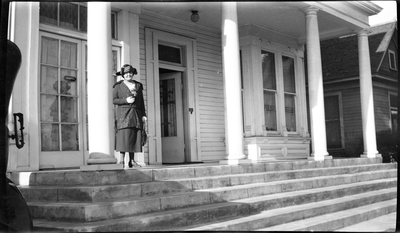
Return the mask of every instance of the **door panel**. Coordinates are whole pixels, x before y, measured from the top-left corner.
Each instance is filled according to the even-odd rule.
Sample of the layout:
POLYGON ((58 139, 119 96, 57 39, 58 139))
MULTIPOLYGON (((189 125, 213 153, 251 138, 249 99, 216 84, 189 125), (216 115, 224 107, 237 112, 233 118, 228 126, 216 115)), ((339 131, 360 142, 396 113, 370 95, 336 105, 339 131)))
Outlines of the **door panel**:
POLYGON ((45 33, 41 33, 40 62, 40 110, 39 114, 40 118, 40 168, 49 168, 76 167, 84 164, 83 142, 82 131, 82 115, 80 109, 82 109, 81 102, 81 56, 81 41, 45 33))
POLYGON ((184 149, 184 141, 183 118, 182 91, 182 82, 181 78, 182 74, 181 72, 174 72, 170 73, 160 73, 160 110, 161 126, 162 148, 162 163, 181 163, 185 162, 184 149))

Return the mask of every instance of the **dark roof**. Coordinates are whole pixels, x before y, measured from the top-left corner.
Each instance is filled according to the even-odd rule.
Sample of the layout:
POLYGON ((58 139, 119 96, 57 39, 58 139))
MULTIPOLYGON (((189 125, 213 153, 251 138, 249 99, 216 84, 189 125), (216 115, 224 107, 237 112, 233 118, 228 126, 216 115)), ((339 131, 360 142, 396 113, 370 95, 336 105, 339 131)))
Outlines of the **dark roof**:
MULTIPOLYGON (((350 78, 359 77, 358 40, 358 36, 354 34, 348 36, 321 41, 321 47, 322 69, 324 81, 330 81, 334 79, 350 78)), ((371 71, 373 75, 378 69, 385 50, 376 51, 384 41, 385 34, 393 27, 387 26, 395 24, 392 23, 370 28, 371 31, 368 37, 371 66, 371 71)))

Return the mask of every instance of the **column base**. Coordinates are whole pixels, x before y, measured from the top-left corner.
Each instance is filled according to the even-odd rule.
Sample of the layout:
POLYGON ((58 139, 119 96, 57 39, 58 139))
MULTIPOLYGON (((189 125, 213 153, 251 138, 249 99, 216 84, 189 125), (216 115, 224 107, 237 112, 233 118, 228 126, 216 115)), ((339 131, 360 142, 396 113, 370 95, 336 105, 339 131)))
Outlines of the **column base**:
POLYGON ((111 170, 124 170, 123 165, 121 164, 97 164, 93 165, 84 165, 80 166, 80 170, 83 171, 94 171, 111 170))
POLYGON ((253 161, 249 159, 226 159, 228 160, 223 160, 219 161, 219 164, 224 165, 231 165, 246 164, 253 163, 253 161))
POLYGON ((328 159, 332 159, 333 157, 329 155, 325 155, 321 156, 318 156, 314 157, 316 156, 308 157, 309 162, 310 161, 322 161, 328 159))
POLYGON ((361 154, 360 157, 363 158, 382 158, 382 155, 378 153, 371 153, 369 154, 361 154))
POLYGON ((87 160, 87 164, 89 165, 100 164, 116 164, 118 160, 113 156, 100 152, 92 152, 91 154, 90 152, 89 159, 87 160))

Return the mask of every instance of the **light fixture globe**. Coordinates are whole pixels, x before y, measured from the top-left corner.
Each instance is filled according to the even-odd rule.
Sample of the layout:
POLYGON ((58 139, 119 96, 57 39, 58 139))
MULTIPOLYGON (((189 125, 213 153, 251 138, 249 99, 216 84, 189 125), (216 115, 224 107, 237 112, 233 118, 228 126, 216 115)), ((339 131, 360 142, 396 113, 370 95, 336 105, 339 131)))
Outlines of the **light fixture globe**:
POLYGON ((199 21, 199 17, 200 18, 197 10, 192 10, 191 13, 192 11, 191 20, 191 21, 195 23, 199 21))

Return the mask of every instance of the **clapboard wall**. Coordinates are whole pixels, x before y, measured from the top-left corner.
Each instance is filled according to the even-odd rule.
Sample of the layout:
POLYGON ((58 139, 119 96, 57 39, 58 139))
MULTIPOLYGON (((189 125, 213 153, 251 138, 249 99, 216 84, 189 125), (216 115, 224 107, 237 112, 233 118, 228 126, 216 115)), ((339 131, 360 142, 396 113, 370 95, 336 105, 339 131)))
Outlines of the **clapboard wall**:
MULTIPOLYGON (((200 150, 202 161, 221 160, 225 155, 225 127, 223 81, 222 66, 222 55, 220 34, 220 30, 213 29, 204 27, 188 22, 181 21, 142 10, 139 20, 140 34, 140 65, 141 81, 145 87, 144 95, 146 107, 147 107, 147 86, 146 63, 145 38, 145 29, 146 27, 196 39, 197 46, 197 57, 198 95, 194 98, 198 101, 199 107, 200 150)), ((145 153, 145 161, 147 162, 149 157, 148 152, 148 144, 146 144, 145 153)))

